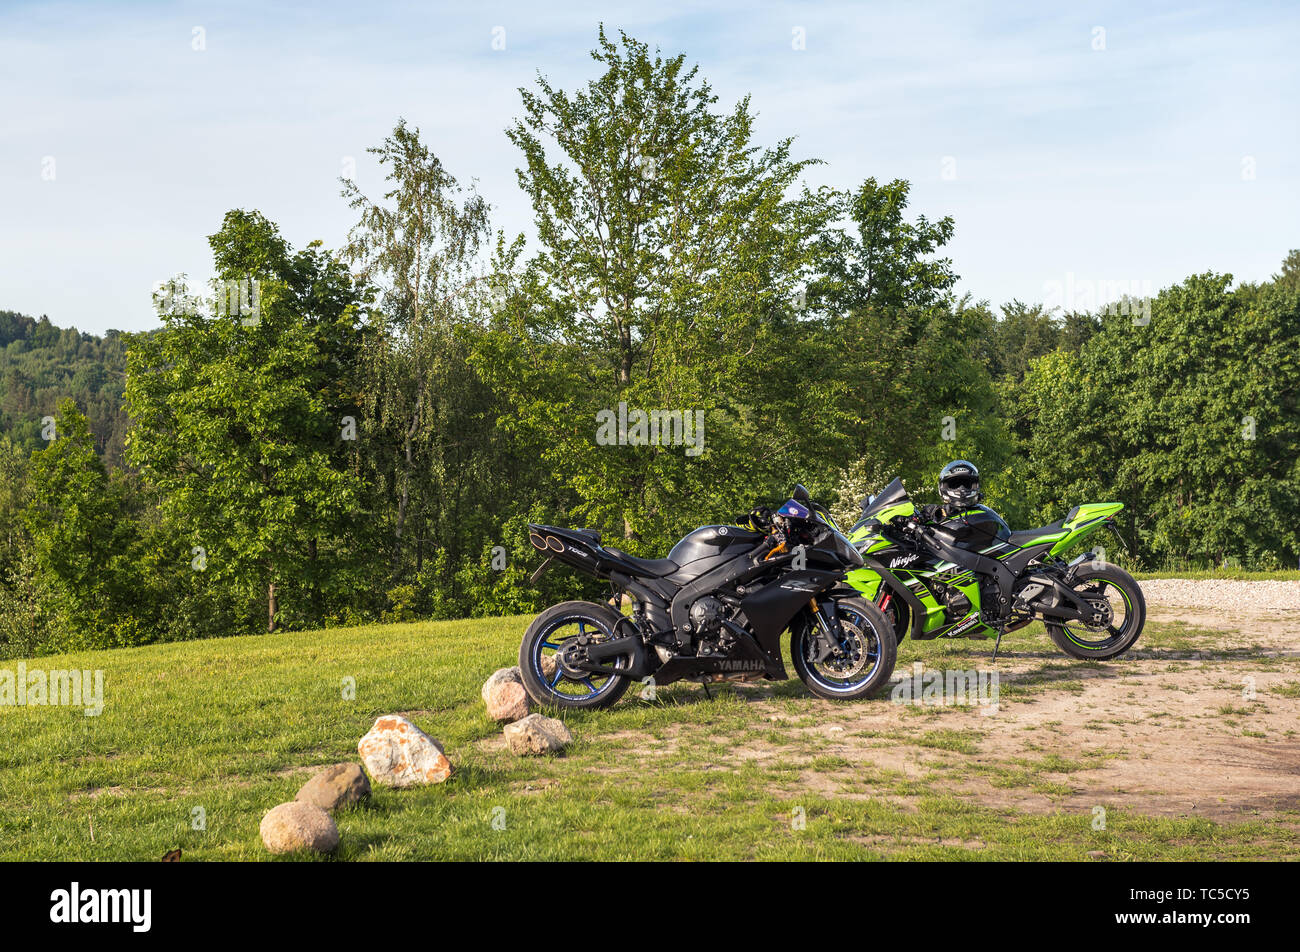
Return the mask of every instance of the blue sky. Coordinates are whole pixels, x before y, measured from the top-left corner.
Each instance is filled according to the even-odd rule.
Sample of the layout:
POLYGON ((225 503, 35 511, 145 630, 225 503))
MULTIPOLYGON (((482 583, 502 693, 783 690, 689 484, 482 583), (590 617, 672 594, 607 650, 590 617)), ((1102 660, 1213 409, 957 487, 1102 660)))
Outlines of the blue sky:
POLYGON ((950 252, 964 290, 997 305, 1014 298, 1036 302, 1093 284, 1158 289, 1201 271, 1231 272, 1240 280, 1267 279, 1300 241, 1300 4, 658 3, 527 4, 519 3, 29 3, 0 0, 0 305, 93 332, 155 326, 148 293, 155 282, 179 272, 201 281, 211 274, 207 240, 229 207, 260 208, 296 247, 318 238, 337 248, 352 222, 336 181, 349 156, 363 191, 379 193, 376 167, 365 153, 404 115, 462 181, 475 177, 500 229, 529 231, 530 212, 512 173, 518 158, 502 132, 518 111, 518 89, 541 72, 571 88, 595 74, 589 57, 599 21, 697 62, 726 104, 749 92, 764 142, 796 135, 796 154, 823 158, 811 184, 856 185, 868 176, 913 182, 913 212, 957 221, 950 252), (495 27, 504 27, 505 50, 491 48, 495 27), (804 30, 805 49, 793 49, 796 28, 804 30))

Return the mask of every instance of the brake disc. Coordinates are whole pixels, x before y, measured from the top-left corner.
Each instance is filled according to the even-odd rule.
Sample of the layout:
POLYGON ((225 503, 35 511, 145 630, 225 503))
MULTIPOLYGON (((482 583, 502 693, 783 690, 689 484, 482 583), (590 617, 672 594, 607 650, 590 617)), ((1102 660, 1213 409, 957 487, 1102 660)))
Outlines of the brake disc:
POLYGON ((841 626, 848 636, 847 640, 849 653, 845 656, 829 659, 822 663, 822 667, 837 677, 847 679, 854 677, 864 669, 868 660, 867 653, 864 648, 860 631, 854 626, 850 626, 841 620, 841 626))

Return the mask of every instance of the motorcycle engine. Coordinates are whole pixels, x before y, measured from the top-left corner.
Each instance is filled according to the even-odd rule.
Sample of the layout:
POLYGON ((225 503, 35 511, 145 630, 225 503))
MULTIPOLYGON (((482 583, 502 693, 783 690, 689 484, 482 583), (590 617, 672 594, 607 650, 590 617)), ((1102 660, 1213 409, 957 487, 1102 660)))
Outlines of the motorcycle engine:
POLYGON ((715 634, 720 630, 724 617, 725 608, 719 600, 711 596, 706 596, 694 602, 690 608, 689 615, 693 627, 696 633, 701 636, 715 634))
POLYGON ((965 617, 970 611, 972 606, 969 598, 961 591, 955 587, 944 586, 940 592, 941 600, 945 607, 948 620, 955 620, 965 617))

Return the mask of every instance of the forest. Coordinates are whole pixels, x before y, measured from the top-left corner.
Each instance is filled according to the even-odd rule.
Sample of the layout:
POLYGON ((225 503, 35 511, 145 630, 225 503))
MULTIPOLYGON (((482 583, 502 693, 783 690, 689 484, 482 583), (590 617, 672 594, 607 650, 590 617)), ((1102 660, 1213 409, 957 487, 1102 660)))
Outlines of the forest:
POLYGON ((851 522, 859 500, 897 474, 927 502, 942 463, 961 456, 979 464, 988 502, 1017 529, 1051 522, 1081 501, 1123 501, 1124 563, 1138 567, 1295 567, 1300 548, 1300 255, 1292 250, 1269 282, 1236 283, 1230 273, 1196 273, 1142 301, 1126 299, 1083 312, 1013 301, 996 308, 962 293, 947 248, 959 223, 910 214, 908 182, 871 179, 812 189, 794 138, 759 145, 750 101, 723 103, 687 59, 601 32, 588 84, 563 90, 538 77, 506 131, 535 221, 529 239, 493 229, 491 204, 471 186, 475 169, 447 169, 417 129, 402 121, 371 152, 387 177, 381 194, 340 183, 355 224, 342 248, 291 247, 278 224, 253 209, 231 209, 209 237, 217 280, 210 289, 174 284, 155 293, 157 329, 96 337, 8 311, 0 312, 3 394, 0 403, 0 656, 282 630, 526 612, 590 590, 563 571, 529 582, 537 563, 523 528, 529 520, 595 527, 632 554, 658 558, 691 527, 739 519, 754 503, 780 501, 797 481, 851 522), (657 424, 634 440, 615 419, 636 410, 657 424))

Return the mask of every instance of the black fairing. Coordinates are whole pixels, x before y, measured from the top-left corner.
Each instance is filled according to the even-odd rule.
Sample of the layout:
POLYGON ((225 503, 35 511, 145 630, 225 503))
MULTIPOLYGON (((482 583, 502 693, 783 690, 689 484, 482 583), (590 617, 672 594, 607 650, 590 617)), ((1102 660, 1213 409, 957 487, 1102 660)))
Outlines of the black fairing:
POLYGON ((982 505, 969 508, 957 516, 942 523, 943 528, 949 531, 958 545, 968 548, 982 548, 1010 539, 1011 531, 1006 522, 992 509, 982 505))
POLYGON ((794 616, 816 596, 836 584, 841 576, 830 571, 806 570, 786 573, 749 594, 741 601, 741 607, 760 645, 770 658, 780 660, 779 638, 794 616))
POLYGON ((1048 554, 1055 543, 1050 541, 1045 543, 1028 545, 1009 554, 1002 558, 1003 563, 1015 573, 1019 575, 1024 572, 1033 560, 1044 557, 1048 554))

